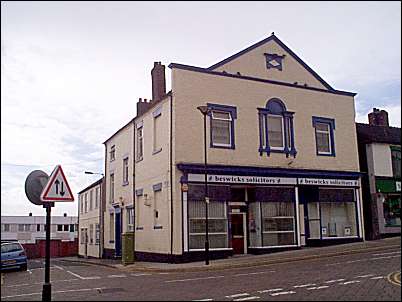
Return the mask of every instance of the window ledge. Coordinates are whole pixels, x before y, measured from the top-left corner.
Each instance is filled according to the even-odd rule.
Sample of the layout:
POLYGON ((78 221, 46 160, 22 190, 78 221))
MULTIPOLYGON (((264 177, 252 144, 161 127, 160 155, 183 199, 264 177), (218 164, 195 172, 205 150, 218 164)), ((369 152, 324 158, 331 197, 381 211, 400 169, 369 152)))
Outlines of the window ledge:
POLYGON ((136 230, 143 230, 144 229, 143 226, 138 226, 137 225, 136 230))
POLYGON ((143 157, 142 157, 138 159, 136 159, 136 163, 141 162, 143 159, 143 157))
POLYGON ((233 149, 234 151, 235 147, 233 144, 233 146, 231 145, 217 145, 211 144, 210 148, 211 146, 211 148, 226 149, 233 149))
POLYGON ((163 226, 159 225, 156 225, 152 228, 157 229, 163 229, 163 226))
POLYGON ((129 182, 124 182, 123 181, 122 186, 126 186, 129 185, 129 182))
POLYGON ((152 152, 152 156, 153 155, 160 153, 162 150, 162 148, 157 149, 159 150, 155 150, 152 152))

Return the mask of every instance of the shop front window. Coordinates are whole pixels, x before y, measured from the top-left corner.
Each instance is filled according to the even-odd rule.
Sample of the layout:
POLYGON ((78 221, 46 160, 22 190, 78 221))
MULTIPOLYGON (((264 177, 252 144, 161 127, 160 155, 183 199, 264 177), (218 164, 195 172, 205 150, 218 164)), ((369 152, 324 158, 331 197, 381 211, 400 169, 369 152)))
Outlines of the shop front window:
MULTIPOLYGON (((228 248, 228 222, 226 212, 226 204, 223 202, 217 202, 211 201, 208 205, 208 231, 210 248, 228 248)), ((205 201, 189 201, 188 204, 189 226, 189 249, 205 249, 205 201)))
POLYGON ((385 198, 383 206, 384 210, 385 226, 399 226, 401 225, 400 214, 401 203, 401 199, 400 195, 390 195, 385 198))
POLYGON ((295 223, 294 202, 261 202, 262 226, 262 240, 263 246, 273 246, 292 245, 296 244, 295 235, 295 223))
POLYGON ((355 204, 351 202, 323 202, 319 205, 321 206, 322 232, 322 237, 340 237, 357 236, 356 217, 356 213, 355 204))
POLYGON ((250 245, 252 247, 261 247, 262 245, 261 221, 260 204, 259 202, 258 202, 251 202, 248 207, 248 221, 249 225, 248 227, 249 231, 250 245))
POLYGON ((309 238, 312 239, 320 239, 320 220, 319 203, 317 202, 311 202, 307 204, 308 213, 309 233, 309 238))

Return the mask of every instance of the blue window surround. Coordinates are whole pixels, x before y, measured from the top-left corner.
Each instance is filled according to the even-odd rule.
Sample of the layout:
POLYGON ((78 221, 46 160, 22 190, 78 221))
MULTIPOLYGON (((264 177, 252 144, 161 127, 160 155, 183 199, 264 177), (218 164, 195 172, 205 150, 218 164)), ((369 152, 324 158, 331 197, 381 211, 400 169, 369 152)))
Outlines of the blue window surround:
POLYGON ((335 124, 335 120, 331 118, 327 118, 314 116, 312 118, 312 124, 314 128, 316 143, 316 155, 321 156, 331 156, 335 157, 336 156, 335 149, 334 134, 335 124), (329 125, 330 131, 330 139, 331 153, 319 153, 317 144, 316 129, 315 131, 316 125, 316 123, 324 123, 329 125))
POLYGON ((294 138, 294 134, 293 119, 294 112, 286 111, 286 107, 280 99, 276 98, 271 98, 267 103, 265 108, 258 108, 259 124, 259 133, 260 141, 259 152, 261 157, 265 151, 268 157, 271 152, 280 153, 285 153, 287 157, 291 156, 296 157, 297 152, 295 148, 294 138), (268 130, 267 115, 277 115, 283 117, 284 131, 284 150, 279 150, 271 149, 269 143, 268 130), (263 146, 263 136, 262 138, 264 132, 262 127, 264 127, 265 132, 265 136, 266 146, 263 146), (290 133, 290 142, 288 142, 288 133, 290 133))
POLYGON ((207 103, 208 111, 209 109, 208 114, 210 117, 210 147, 213 148, 234 149, 235 149, 235 141, 234 124, 234 120, 237 119, 237 108, 233 106, 217 104, 207 103), (219 146, 213 145, 212 136, 212 115, 211 110, 213 111, 214 110, 218 111, 227 112, 231 114, 231 120, 232 118, 231 125, 231 146, 219 146))

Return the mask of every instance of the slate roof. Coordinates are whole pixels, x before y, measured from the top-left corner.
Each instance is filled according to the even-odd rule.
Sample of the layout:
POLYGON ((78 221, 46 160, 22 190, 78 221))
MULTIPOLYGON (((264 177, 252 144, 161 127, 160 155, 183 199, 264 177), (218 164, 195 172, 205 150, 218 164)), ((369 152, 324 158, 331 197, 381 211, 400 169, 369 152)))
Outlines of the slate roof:
POLYGON ((401 128, 393 127, 379 126, 375 126, 367 124, 361 123, 356 123, 357 137, 359 143, 384 143, 400 145, 401 143, 401 128))

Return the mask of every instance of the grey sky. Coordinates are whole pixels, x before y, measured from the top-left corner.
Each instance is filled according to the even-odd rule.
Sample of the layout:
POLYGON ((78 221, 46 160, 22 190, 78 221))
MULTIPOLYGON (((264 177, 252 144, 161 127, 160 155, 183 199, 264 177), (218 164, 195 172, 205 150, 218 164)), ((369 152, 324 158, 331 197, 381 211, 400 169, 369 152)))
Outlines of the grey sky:
MULTIPOLYGON (((85 174, 85 170, 103 172, 104 149, 102 143, 135 115, 136 102, 139 97, 151 98, 151 84, 150 71, 155 60, 167 65, 172 62, 207 67, 269 36, 273 32, 334 88, 358 93, 356 100, 357 121, 367 122, 367 113, 374 107, 383 108, 389 111, 391 125, 401 127, 401 2, 153 2, 12 2, 2 1, 1 7, 1 215, 24 215, 31 211, 35 215, 44 215, 43 208, 31 204, 25 197, 24 182, 30 171, 40 169, 50 174, 56 164, 61 164, 75 193, 99 178, 85 174)), ((53 214, 77 215, 76 203, 57 204, 53 214)), ((167 85, 170 90, 170 71, 167 67, 167 85)))

